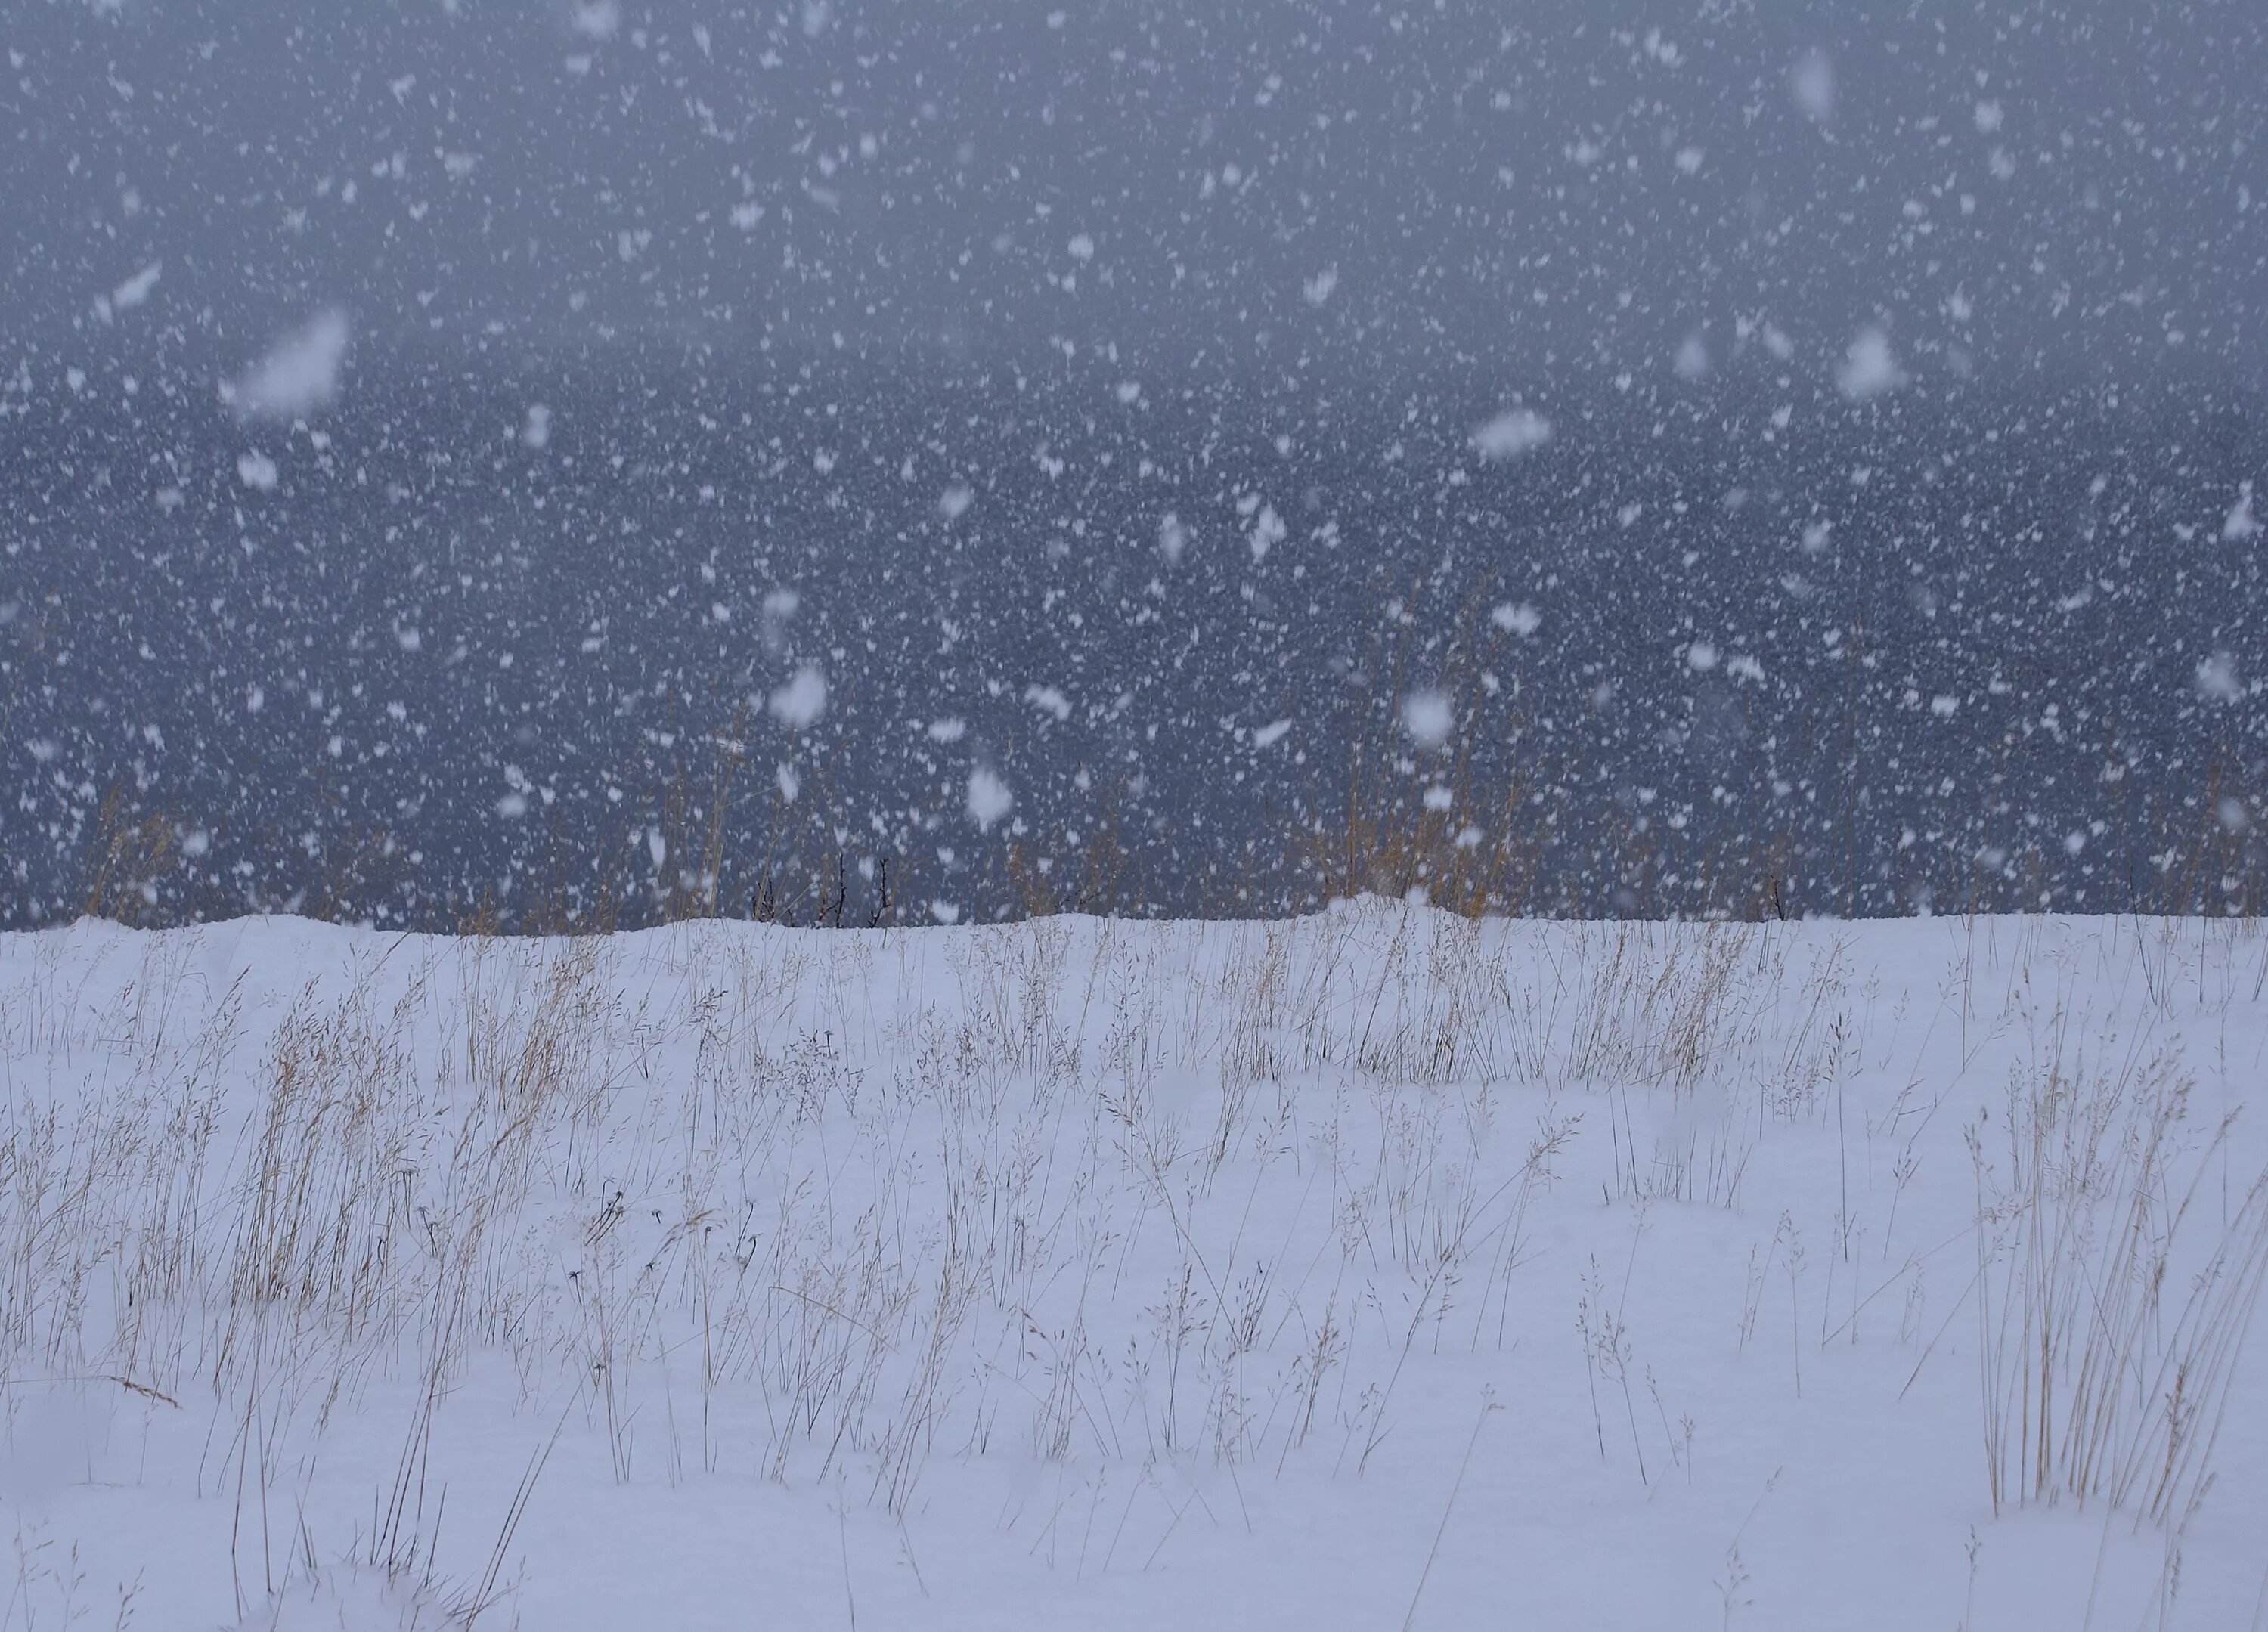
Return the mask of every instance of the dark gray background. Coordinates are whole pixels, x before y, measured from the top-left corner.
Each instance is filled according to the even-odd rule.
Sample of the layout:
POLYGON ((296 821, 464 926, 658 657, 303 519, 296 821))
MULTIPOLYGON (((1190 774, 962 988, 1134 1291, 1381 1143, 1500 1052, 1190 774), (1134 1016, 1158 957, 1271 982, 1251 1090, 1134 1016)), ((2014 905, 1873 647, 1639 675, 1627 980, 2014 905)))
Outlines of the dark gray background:
POLYGON ((820 916, 851 921, 1034 910, 1283 912, 1366 886, 1520 910, 1626 913, 2268 908, 2268 425, 2260 308, 2268 283, 2268 9, 2253 3, 2056 6, 817 4, 781 8, 482 0, 254 5, 18 0, 0 18, 0 925, 102 911, 152 920, 276 908, 425 927, 637 921, 688 907, 820 916), (244 418, 222 393, 311 323, 345 337, 331 393, 244 418), (1512 408, 1550 421, 1548 443, 1491 459, 1473 432, 1512 408), (1411 741, 1402 704, 1425 689, 1451 700, 1454 729, 1438 750, 1411 741), (825 712, 797 724, 767 704, 802 669, 825 676, 825 712), (967 790, 981 772, 1013 792, 1005 820, 976 821, 967 790))
POLYGON ((1115 346, 1128 368, 1177 365, 1202 354, 1359 370, 1406 370, 1468 354, 1533 375, 1666 371, 1690 336, 1726 369, 1775 325, 1799 370, 1826 376, 1860 327, 1879 323, 1913 375, 2061 360, 2101 368, 2213 367, 2258 382, 2268 258, 2268 10, 2245 0, 1997 5, 1443 4, 1171 5, 1116 0, 817 0, 788 7, 534 0, 14 2, 6 13, 0 211, 5 340, 30 357, 152 354, 201 343, 239 365, 310 309, 342 305, 364 339, 501 332, 535 342, 645 332, 722 348, 774 343, 975 355, 1115 346), (163 268, 149 298, 107 333, 94 302, 153 262, 163 268), (1806 62, 1832 87, 1826 107, 1798 94, 1806 62))

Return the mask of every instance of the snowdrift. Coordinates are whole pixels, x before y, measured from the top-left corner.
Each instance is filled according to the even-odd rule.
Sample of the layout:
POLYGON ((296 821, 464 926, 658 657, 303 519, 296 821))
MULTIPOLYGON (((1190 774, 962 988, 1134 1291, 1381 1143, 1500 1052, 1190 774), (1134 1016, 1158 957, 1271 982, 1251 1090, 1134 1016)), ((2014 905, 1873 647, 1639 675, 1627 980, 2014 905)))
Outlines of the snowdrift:
POLYGON ((401 937, 268 918, 150 935, 94 923, 0 940, 0 1493, 14 1555, 0 1627, 702 1628, 781 1626, 2242 1627, 2259 1614, 2268 1483, 2268 1393, 2246 1342, 2268 1258, 2268 1142, 2252 1106, 2268 1045, 2268 939, 2252 922, 1979 918, 1836 925, 1483 923, 1372 901, 1271 925, 1049 919, 1007 927, 822 933, 712 922, 574 942, 401 937))

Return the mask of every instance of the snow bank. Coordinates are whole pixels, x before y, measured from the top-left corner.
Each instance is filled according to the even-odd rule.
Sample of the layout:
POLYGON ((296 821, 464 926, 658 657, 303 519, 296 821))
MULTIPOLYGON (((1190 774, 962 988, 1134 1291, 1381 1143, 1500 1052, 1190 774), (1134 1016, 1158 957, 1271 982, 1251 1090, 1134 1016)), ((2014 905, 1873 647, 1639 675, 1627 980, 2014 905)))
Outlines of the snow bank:
POLYGON ((2268 943, 2252 924, 1991 919, 1835 925, 1471 924, 1418 908, 1369 901, 1275 925, 1099 923, 830 933, 713 923, 580 943, 415 938, 261 919, 152 936, 98 924, 0 940, 0 1491, 18 1524, 18 1620, 96 1619, 138 1580, 136 1625, 544 1628, 1015 1625, 1970 1627, 2247 1623, 2268 1508, 2268 1396, 2237 1349, 2261 1268, 2264 1141, 2246 1104, 2268 1042, 2268 943))

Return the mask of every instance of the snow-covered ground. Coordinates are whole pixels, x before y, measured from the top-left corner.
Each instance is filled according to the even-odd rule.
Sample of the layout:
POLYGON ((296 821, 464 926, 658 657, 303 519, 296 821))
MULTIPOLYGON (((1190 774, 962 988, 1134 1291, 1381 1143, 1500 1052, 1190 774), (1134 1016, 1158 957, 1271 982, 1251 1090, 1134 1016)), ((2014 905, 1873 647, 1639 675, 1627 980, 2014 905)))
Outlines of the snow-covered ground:
POLYGON ((828 934, 711 923, 582 943, 410 938, 267 919, 151 936, 93 923, 0 941, 0 1534, 12 1548, 0 1627, 695 1628, 901 1627, 2239 1628, 2261 1624, 2268 1506, 2268 1375, 2241 1343, 2268 1255, 2259 1086, 2268 1038, 2268 940, 2256 924, 2013 918, 1802 925, 1475 924, 1373 901, 1278 925, 1099 923, 828 934))

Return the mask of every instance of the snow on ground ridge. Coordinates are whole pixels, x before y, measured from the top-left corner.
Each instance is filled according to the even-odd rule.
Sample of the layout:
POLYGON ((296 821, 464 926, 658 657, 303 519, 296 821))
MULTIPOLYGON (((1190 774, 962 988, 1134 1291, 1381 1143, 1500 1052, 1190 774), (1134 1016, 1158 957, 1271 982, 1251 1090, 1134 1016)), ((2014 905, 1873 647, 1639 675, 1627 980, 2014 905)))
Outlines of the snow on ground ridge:
MULTIPOLYGON (((2088 1234, 2023 1150, 2058 1150, 2115 1198, 2155 1126, 2169 1195, 2204 1171, 2215 1201, 2165 1284, 2249 1227, 2245 1187, 2268 1158, 2245 1105, 2268 1039, 2253 993, 2268 947, 2250 925, 2017 919, 1786 925, 1485 923, 1370 901, 1287 924, 1037 923, 836 935, 711 923, 580 942, 442 940, 264 919, 149 936, 96 924, 0 940, 0 1013, 13 1133, 0 1142, 0 1243, 11 1268, 0 1491, 26 1521, 26 1591, 51 1611, 74 1543, 92 1596, 132 1578, 186 1624, 445 1625, 500 1559, 496 1624, 741 1626, 753 1602, 793 1624, 1154 1624, 1534 1625, 1975 1626, 2134 1621, 2174 1583, 2166 1625, 2241 1625, 2254 1599, 2268 1436, 2255 1368, 2231 1386, 2203 1502, 2154 1520, 2139 1481, 2107 1532, 2061 1462, 2036 1490, 2026 1446, 1984 1430, 2022 1381, 1977 1311, 2026 1308, 2027 1220, 2088 1234), (416 1574, 372 1564, 372 1516, 409 1467, 446 1503, 404 1503, 416 1574), (270 1454, 213 1469, 249 1408, 270 1454), (2098 1110, 2104 1143, 2077 1146, 2062 1105, 2098 1110)), ((2114 1408, 2104 1466, 2163 1464, 2162 1417, 2140 1393, 2114 1408)))

